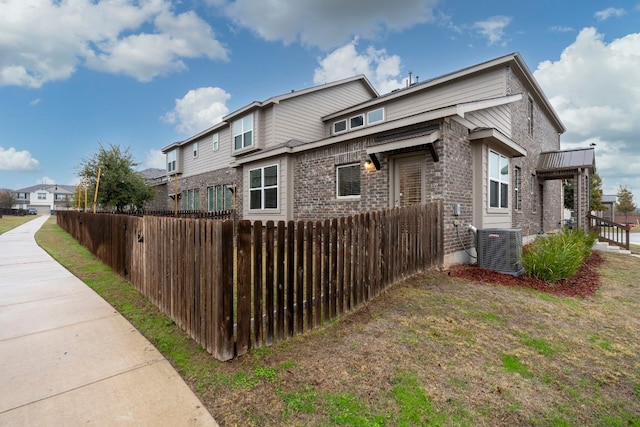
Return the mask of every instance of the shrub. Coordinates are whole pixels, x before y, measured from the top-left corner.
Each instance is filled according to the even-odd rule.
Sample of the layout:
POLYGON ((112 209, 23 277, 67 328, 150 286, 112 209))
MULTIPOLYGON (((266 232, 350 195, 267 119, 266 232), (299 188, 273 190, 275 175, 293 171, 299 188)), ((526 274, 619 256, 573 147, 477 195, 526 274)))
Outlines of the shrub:
POLYGON ((528 274, 549 283, 554 283, 573 275, 577 272, 585 258, 589 256, 596 239, 595 235, 586 233, 580 230, 567 230, 559 234, 537 238, 533 243, 527 246, 523 252, 522 261, 523 266, 528 274))

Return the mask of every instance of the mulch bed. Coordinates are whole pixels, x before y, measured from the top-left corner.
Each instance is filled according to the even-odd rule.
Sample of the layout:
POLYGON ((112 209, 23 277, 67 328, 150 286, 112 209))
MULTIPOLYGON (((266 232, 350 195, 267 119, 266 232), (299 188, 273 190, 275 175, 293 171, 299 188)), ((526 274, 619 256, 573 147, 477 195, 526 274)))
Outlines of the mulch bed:
POLYGON ((528 287, 543 292, 559 295, 573 297, 585 297, 594 295, 600 285, 597 271, 597 267, 604 262, 599 252, 593 251, 591 255, 585 259, 582 265, 578 271, 574 276, 562 280, 553 285, 533 277, 528 276, 526 273, 518 277, 516 277, 506 274, 480 268, 475 265, 461 265, 451 266, 449 275, 477 282, 498 284, 506 286, 515 286, 528 287))

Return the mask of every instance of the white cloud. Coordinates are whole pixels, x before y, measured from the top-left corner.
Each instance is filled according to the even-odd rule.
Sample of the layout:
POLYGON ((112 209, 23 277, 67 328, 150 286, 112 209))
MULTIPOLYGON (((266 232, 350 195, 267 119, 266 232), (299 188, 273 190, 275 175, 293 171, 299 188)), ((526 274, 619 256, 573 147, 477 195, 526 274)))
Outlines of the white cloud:
MULTIPOLYGON (((287 44, 299 41, 302 45, 315 46, 327 49, 337 46, 356 36, 371 39, 375 38, 384 31, 400 31, 421 23, 434 21, 433 9, 438 0, 398 0, 391 2, 384 0, 295 0, 236 0, 228 2, 225 8, 227 15, 238 25, 249 29, 268 41, 280 40, 287 44)), ((208 0, 216 5, 222 4, 221 0, 208 0)))
POLYGON ((619 185, 634 185, 640 191, 640 123, 637 119, 640 115, 640 60, 640 33, 630 34, 606 44, 603 36, 593 28, 584 28, 573 43, 564 50, 557 61, 545 61, 539 64, 534 74, 567 128, 567 132, 562 136, 563 148, 585 147, 596 142, 596 159, 598 171, 602 177, 605 192, 616 192, 619 185))
POLYGON ((356 52, 357 39, 333 51, 319 61, 319 67, 314 70, 314 83, 321 84, 361 74, 365 74, 381 94, 389 92, 402 86, 402 80, 398 80, 401 61, 397 55, 388 55, 384 49, 377 50, 370 46, 362 53, 356 52))
POLYGON ((599 11, 594 14, 594 17, 600 21, 603 21, 611 17, 620 17, 626 14, 625 10, 626 9, 609 7, 609 8, 599 11))
POLYGON ((127 0, 79 0, 59 2, 44 0, 4 0, 0 5, 0 85, 39 87, 47 82, 67 79, 82 65, 101 71, 125 74, 142 81, 147 81, 157 76, 181 70, 186 67, 181 58, 207 57, 214 59, 227 59, 227 51, 216 39, 210 26, 192 12, 173 14, 171 3, 166 0, 149 0, 145 1, 127 0))
POLYGON ((477 30, 480 35, 488 40, 488 45, 504 44, 504 29, 511 23, 511 17, 505 16, 494 16, 482 21, 478 21, 473 24, 473 28, 477 30))
POLYGON ((187 134, 195 134, 208 128, 220 122, 222 118, 229 112, 226 102, 232 97, 222 89, 215 87, 204 87, 193 90, 190 90, 183 98, 175 100, 175 105, 174 109, 163 116, 162 119, 165 123, 175 124, 178 131, 187 134))
POLYGON ((31 153, 25 150, 19 151, 12 147, 5 149, 0 146, 0 170, 7 171, 26 171, 24 172, 40 171, 40 164, 38 160, 32 157, 31 153))
POLYGON ((142 165, 142 169, 153 168, 164 169, 166 166, 166 157, 164 153, 160 150, 151 149, 146 153, 145 160, 142 165))

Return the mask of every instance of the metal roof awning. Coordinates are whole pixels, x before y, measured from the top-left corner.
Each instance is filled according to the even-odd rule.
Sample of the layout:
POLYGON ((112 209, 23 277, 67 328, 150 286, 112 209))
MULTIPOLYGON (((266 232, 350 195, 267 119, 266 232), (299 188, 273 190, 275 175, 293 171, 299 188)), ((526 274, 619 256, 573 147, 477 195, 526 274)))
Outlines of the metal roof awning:
POLYGON ((576 174, 585 169, 592 173, 595 171, 595 152, 593 148, 588 148, 584 149, 545 152, 541 153, 539 157, 536 172, 539 178, 556 179, 566 179, 573 178, 576 174))

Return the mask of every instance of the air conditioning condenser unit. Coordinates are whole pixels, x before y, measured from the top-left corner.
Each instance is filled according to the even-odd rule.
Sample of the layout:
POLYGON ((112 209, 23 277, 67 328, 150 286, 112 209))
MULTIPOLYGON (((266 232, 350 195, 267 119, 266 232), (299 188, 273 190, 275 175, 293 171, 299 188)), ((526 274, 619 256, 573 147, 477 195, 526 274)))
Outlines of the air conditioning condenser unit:
POLYGON ((522 233, 520 229, 510 229, 488 228, 488 229, 478 229, 476 246, 478 263, 478 267, 503 273, 519 276, 524 272, 521 261, 522 253, 522 233))

